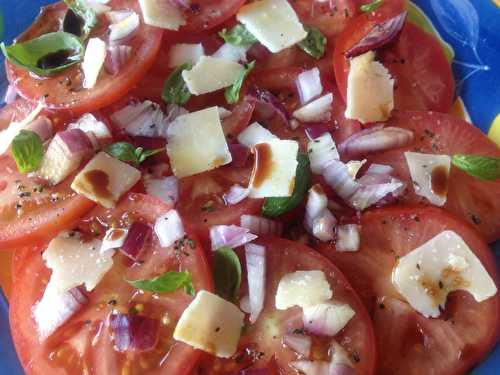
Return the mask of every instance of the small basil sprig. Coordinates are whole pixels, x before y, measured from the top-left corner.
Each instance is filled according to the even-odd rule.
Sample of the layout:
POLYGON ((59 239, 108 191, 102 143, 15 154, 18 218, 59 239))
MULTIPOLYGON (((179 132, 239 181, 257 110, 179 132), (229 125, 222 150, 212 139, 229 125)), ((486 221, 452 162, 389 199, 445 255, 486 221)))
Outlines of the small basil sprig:
POLYGON ((11 144, 11 152, 18 169, 22 173, 27 173, 32 172, 38 169, 42 161, 44 154, 43 142, 38 134, 34 132, 26 130, 21 130, 17 136, 13 140, 11 144))
POLYGON ((452 157, 452 164, 456 167, 462 170, 468 174, 479 179, 492 181, 495 180, 500 179, 500 158, 496 157, 490 157, 474 155, 457 154, 452 157))
POLYGON ((131 144, 127 142, 118 142, 108 145, 105 150, 105 151, 112 156, 120 160, 125 162, 129 162, 135 165, 139 165, 143 162, 149 157, 159 153, 165 150, 162 148, 150 150, 146 150, 141 147, 136 147, 131 144))
POLYGON ((377 10, 382 4, 384 0, 374 0, 371 2, 360 6, 360 10, 363 12, 372 12, 377 10))
POLYGON ((248 47, 254 44, 257 40, 253 34, 251 34, 245 26, 241 24, 238 24, 229 30, 225 29, 219 32, 219 36, 224 39, 224 41, 230 44, 237 46, 248 47))
POLYGON ((239 101, 239 98, 242 85, 248 74, 252 71, 255 66, 255 61, 245 64, 245 68, 240 74, 232 86, 226 88, 225 92, 225 96, 226 100, 229 104, 233 104, 239 101))
POLYGON ((58 73, 83 60, 84 52, 84 48, 79 38, 72 34, 64 32, 49 33, 28 41, 17 43, 7 46, 3 43, 0 44, 3 54, 11 63, 24 68, 40 76, 50 76, 58 73))
POLYGON ((327 39, 319 29, 312 27, 306 26, 305 29, 307 31, 307 35, 305 39, 298 43, 299 48, 311 56, 316 59, 321 59, 325 52, 325 48, 327 43, 327 39))
POLYGON ((232 302, 236 302, 238 299, 239 291, 241 283, 241 277, 242 271, 240 262, 238 257, 231 247, 220 247, 214 254, 214 266, 213 273, 216 293, 221 297, 232 302))
POLYGON ((69 9, 63 21, 63 29, 66 31, 84 39, 89 35, 92 29, 98 25, 98 20, 96 12, 84 1, 80 0, 64 0, 69 9))
POLYGON ((271 197, 266 199, 262 207, 262 214, 269 217, 275 217, 283 214, 297 207, 303 200, 311 184, 312 175, 311 174, 310 164, 307 154, 299 153, 297 158, 298 164, 296 170, 295 186, 292 195, 289 197, 271 197))
POLYGON ((187 272, 181 272, 169 271, 151 279, 133 280, 125 280, 131 285, 138 289, 155 293, 166 293, 173 292, 184 287, 185 292, 191 296, 195 296, 195 290, 193 286, 191 273, 187 272))
POLYGON ((190 70, 193 66, 189 63, 185 63, 174 70, 165 81, 164 84, 162 94, 162 99, 166 102, 172 104, 184 105, 190 98, 191 94, 182 76, 182 72, 185 70, 190 70))

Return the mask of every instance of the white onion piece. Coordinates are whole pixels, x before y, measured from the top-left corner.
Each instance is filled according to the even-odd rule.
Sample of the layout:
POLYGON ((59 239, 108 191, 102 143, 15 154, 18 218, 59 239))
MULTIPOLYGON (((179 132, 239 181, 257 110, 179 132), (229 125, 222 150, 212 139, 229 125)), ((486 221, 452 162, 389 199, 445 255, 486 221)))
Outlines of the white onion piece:
POLYGON ((68 124, 68 129, 79 129, 86 133, 89 137, 95 149, 99 148, 101 140, 110 139, 112 135, 107 125, 103 122, 98 120, 91 113, 86 113, 79 118, 75 123, 68 124))
POLYGON ((325 167, 323 172, 323 176, 328 184, 342 199, 346 201, 359 189, 359 185, 350 175, 346 165, 342 162, 338 160, 331 160, 325 167))
POLYGON ((325 209, 320 216, 316 217, 313 221, 312 226, 312 232, 313 236, 323 242, 332 241, 335 237, 335 227, 337 222, 335 218, 331 212, 327 209, 325 209))
POLYGON ((306 230, 319 240, 324 242, 333 240, 335 236, 335 230, 336 220, 327 207, 328 203, 328 199, 322 188, 318 183, 309 189, 309 190, 304 219, 304 223, 306 230))
POLYGON ((4 101, 6 104, 10 104, 16 100, 18 93, 17 94, 17 89, 12 85, 8 85, 4 97, 4 101))
POLYGON ((276 221, 269 219, 257 216, 251 215, 242 215, 240 219, 240 225, 243 227, 249 229, 253 233, 257 235, 271 235, 280 236, 283 230, 283 225, 276 221))
POLYGON ((320 122, 329 121, 331 118, 331 114, 333 98, 333 95, 330 93, 325 95, 294 111, 292 116, 302 122, 320 122))
POLYGON ((109 250, 116 249, 122 247, 127 237, 128 233, 128 229, 122 228, 109 228, 106 232, 102 242, 101 248, 100 250, 101 254, 109 250))
POLYGON ((231 186, 230 190, 226 193, 223 194, 223 199, 226 205, 234 205, 239 203, 249 196, 249 189, 241 186, 237 184, 236 184, 232 186, 231 186))
POLYGON ((312 340, 309 336, 301 334, 296 334, 290 333, 284 335, 282 340, 283 344, 291 349, 298 354, 304 357, 309 357, 311 352, 312 340))
POLYGON ((315 184, 309 189, 305 212, 305 216, 307 220, 306 227, 309 227, 312 231, 312 220, 320 215, 327 207, 328 199, 323 189, 320 184, 315 184))
POLYGON ((330 348, 330 353, 331 357, 330 362, 333 365, 343 365, 353 369, 354 364, 353 364, 348 353, 337 341, 333 340, 332 341, 330 348))
POLYGON ((367 154, 368 153, 387 150, 402 147, 410 144, 414 138, 414 133, 411 131, 406 129, 395 127, 385 127, 382 125, 377 125, 370 128, 366 129, 354 134, 339 145, 339 151, 343 156, 350 157, 367 154))
POLYGON ((220 248, 225 246, 229 247, 234 248, 244 245, 256 239, 258 237, 251 233, 249 229, 241 227, 234 225, 215 225, 210 228, 210 235, 212 250, 214 251, 220 248))
POLYGON ((394 170, 394 168, 388 165, 379 164, 375 163, 372 163, 367 170, 365 174, 391 174, 394 170))
POLYGON ((123 20, 132 15, 133 12, 129 10, 114 10, 112 11, 106 12, 105 16, 111 24, 115 24, 123 20))
POLYGON ((250 300, 248 294, 247 296, 243 296, 240 300, 239 306, 242 311, 248 314, 250 314, 251 310, 250 309, 250 300))
POLYGON ((220 58, 236 62, 241 62, 246 63, 247 59, 246 54, 249 48, 244 46, 238 46, 228 43, 224 43, 211 57, 220 58))
POLYGON ((321 304, 310 306, 303 309, 303 321, 304 327, 307 331, 316 335, 325 336, 334 336, 343 329, 356 313, 354 311, 348 304, 324 303, 321 304))
POLYGON ((323 89, 321 81, 319 69, 315 67, 313 69, 300 73, 297 77, 296 84, 298 91, 301 103, 305 104, 318 97, 322 93, 323 89))
POLYGON ((170 210, 165 214, 158 217, 155 223, 154 230, 157 236, 162 247, 169 247, 177 241, 184 237, 185 233, 184 227, 181 218, 176 210, 170 210))
POLYGON ((397 195, 402 191, 404 187, 403 183, 396 179, 392 179, 392 181, 387 183, 376 184, 370 185, 363 185, 350 197, 349 201, 350 205, 358 210, 363 210, 371 206, 380 201, 385 197, 390 194, 397 195))
POLYGON ((363 161, 352 160, 346 163, 348 173, 352 178, 356 178, 357 175, 359 171, 367 161, 366 159, 361 160, 363 161))
POLYGON ((158 198, 164 202, 174 205, 176 204, 179 198, 178 178, 174 176, 170 176, 162 178, 153 178, 145 175, 144 179, 144 183, 146 192, 150 195, 158 198))
POLYGON ((124 65, 128 62, 132 55, 132 47, 125 45, 113 45, 108 48, 108 52, 105 60, 104 67, 107 72, 112 75, 117 75, 121 70, 124 65))
POLYGON ((343 252, 354 252, 359 250, 360 242, 359 225, 355 224, 345 224, 337 227, 336 244, 336 251, 343 252))
POLYGON ((310 162, 311 171, 316 174, 321 174, 328 163, 332 160, 339 160, 340 157, 338 152, 334 141, 330 133, 324 133, 323 135, 308 142, 308 154, 310 162))
POLYGON ((247 274, 250 308, 250 322, 255 324, 264 306, 265 292, 266 259, 266 251, 265 247, 250 243, 245 245, 245 254, 247 270, 247 274))
POLYGON ((307 375, 332 375, 330 372, 330 363, 323 361, 308 361, 304 360, 302 361, 295 361, 290 363, 291 366, 302 374, 307 375))
POLYGON ((124 18, 116 23, 111 24, 109 27, 110 30, 109 39, 112 42, 122 41, 132 36, 133 34, 138 28, 140 24, 140 20, 138 14, 133 11, 130 15, 124 18))
POLYGON ((88 301, 85 295, 81 292, 79 288, 75 287, 66 292, 60 293, 51 288, 46 289, 41 299, 33 308, 33 316, 37 326, 38 332, 40 336, 40 340, 43 341, 53 333, 85 305, 88 301))

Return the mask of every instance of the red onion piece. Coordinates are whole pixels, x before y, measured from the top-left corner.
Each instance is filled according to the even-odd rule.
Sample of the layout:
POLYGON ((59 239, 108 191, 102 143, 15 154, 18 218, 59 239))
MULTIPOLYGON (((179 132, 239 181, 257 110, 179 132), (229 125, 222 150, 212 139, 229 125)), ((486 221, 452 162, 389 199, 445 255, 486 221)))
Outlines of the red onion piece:
POLYGON ((276 221, 269 219, 257 216, 251 215, 242 215, 240 219, 240 225, 243 227, 249 229, 253 233, 257 235, 271 235, 280 236, 283 230, 283 225, 276 221))
POLYGON ((50 119, 44 116, 39 116, 39 117, 27 125, 25 129, 31 131, 35 132, 41 138, 42 142, 49 140, 53 135, 53 130, 52 123, 50 119))
POLYGON ((302 374, 307 375, 332 375, 330 372, 330 363, 323 361, 308 361, 304 360, 302 361, 295 361, 290 363, 291 366, 302 374))
POLYGON ((132 47, 125 45, 113 45, 108 48, 108 52, 105 59, 104 67, 107 72, 112 75, 117 75, 121 70, 123 66, 127 63, 130 58, 132 54, 132 47))
POLYGON ((359 210, 363 210, 379 202, 383 199, 390 194, 397 194, 396 192, 401 191, 405 184, 394 178, 392 182, 380 184, 368 185, 363 185, 350 197, 349 202, 351 206, 359 210))
POLYGON ((265 292, 266 256, 266 251, 265 247, 250 243, 245 245, 245 256, 246 260, 250 311, 250 322, 255 324, 264 306, 265 292))
POLYGON ((347 58, 355 57, 371 50, 374 50, 388 44, 398 36, 404 25, 407 13, 405 11, 379 24, 376 24, 369 32, 369 33, 362 38, 357 43, 344 53, 347 58))
POLYGON ((268 58, 272 53, 265 47, 260 43, 256 42, 258 43, 254 43, 248 51, 247 53, 249 57, 249 60, 255 60, 260 61, 268 58))
POLYGON ((246 94, 242 101, 241 101, 233 107, 231 111, 231 115, 223 119, 223 130, 226 137, 230 139, 235 137, 243 130, 247 127, 250 122, 255 109, 256 103, 256 98, 246 94))
POLYGON ((8 85, 4 97, 4 101, 6 104, 10 104, 16 100, 18 93, 17 94, 17 89, 12 85, 8 85))
POLYGON ((256 87, 253 87, 247 94, 255 98, 257 102, 257 106, 264 107, 264 110, 270 114, 270 116, 275 114, 279 116, 288 127, 290 122, 290 118, 285 108, 282 104, 272 93, 267 90, 256 87))
POLYGON ((228 147, 232 157, 232 165, 239 168, 240 167, 244 167, 249 159, 250 155, 250 149, 247 147, 241 144, 237 143, 232 143, 234 144, 229 144, 228 147))
POLYGON ((319 240, 324 242, 333 240, 335 236, 335 230, 336 220, 327 207, 328 199, 322 188, 318 183, 309 190, 308 199, 306 205, 306 210, 304 218, 304 223, 306 230, 319 240))
POLYGON ((341 252, 354 252, 359 250, 360 240, 359 225, 355 224, 345 224, 337 227, 336 243, 335 250, 341 252))
POLYGON ((311 140, 313 140, 320 137, 324 134, 329 132, 331 130, 331 126, 327 123, 309 123, 305 124, 305 130, 307 137, 311 140))
POLYGON ((234 225, 215 225, 210 228, 210 235, 212 250, 214 251, 222 247, 227 246, 233 248, 241 246, 256 239, 258 237, 251 233, 249 229, 241 227, 234 225))
POLYGON ((321 95, 323 89, 321 81, 319 69, 315 67, 315 68, 302 72, 297 76, 296 84, 298 93, 300 98, 301 104, 305 104, 321 95))
POLYGON ((141 352, 151 350, 156 346, 159 336, 159 320, 146 317, 136 314, 131 314, 113 313, 110 317, 110 324, 112 331, 116 350, 120 352, 129 351, 141 352))
POLYGON ((413 132, 406 129, 395 127, 383 127, 383 125, 377 125, 354 134, 339 145, 339 152, 345 157, 351 158, 354 156, 362 155, 373 152, 382 151, 395 148, 403 147, 413 142, 414 136, 413 132))
POLYGON ((87 134, 80 129, 71 129, 56 133, 56 138, 60 140, 64 144, 66 148, 72 156, 81 156, 93 150, 93 145, 90 139, 87 134))
POLYGON ((144 181, 145 189, 148 194, 158 198, 164 202, 174 205, 176 204, 179 198, 179 186, 178 178, 174 176, 170 176, 159 178, 153 178, 149 176, 145 176, 144 181))
POLYGON ((335 237, 335 228, 337 221, 331 212, 327 209, 325 209, 320 216, 316 217, 313 221, 312 226, 312 233, 314 237, 323 242, 332 241, 335 237))
POLYGON ((345 327, 355 314, 354 310, 347 304, 341 304, 325 303, 303 308, 303 319, 304 327, 307 331, 319 336, 334 336, 345 327))
POLYGON ((290 333, 284 335, 282 340, 283 344, 291 349, 298 354, 305 357, 309 357, 311 352, 312 340, 309 336, 301 334, 296 334, 290 333))
POLYGON ((152 232, 151 228, 147 224, 140 222, 134 222, 129 229, 129 231, 124 243, 120 250, 125 255, 135 261, 137 261, 139 254, 152 232))
POLYGON ((249 189, 236 184, 236 185, 231 186, 230 190, 226 193, 223 194, 223 198, 226 205, 234 205, 242 201, 249 196, 249 189))
POLYGON ((359 188, 359 184, 351 177, 345 164, 338 160, 331 160, 325 167, 323 172, 323 176, 328 184, 343 200, 347 201, 359 188))

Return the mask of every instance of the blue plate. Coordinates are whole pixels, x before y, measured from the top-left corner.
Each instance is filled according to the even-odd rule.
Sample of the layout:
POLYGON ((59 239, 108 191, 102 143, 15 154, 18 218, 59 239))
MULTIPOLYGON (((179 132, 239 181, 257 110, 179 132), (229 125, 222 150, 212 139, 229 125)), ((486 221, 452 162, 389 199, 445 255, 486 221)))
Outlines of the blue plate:
MULTIPOLYGON (((484 132, 488 133, 500 146, 500 0, 416 0, 414 4, 409 5, 409 14, 413 19, 441 38, 449 56, 453 59, 453 67, 457 81, 458 93, 462 99, 473 123, 484 132)), ((25 29, 37 14, 40 6, 54 2, 50 0, 0 0, 0 39, 10 44, 13 38, 25 29)), ((9 333, 8 314, 8 306, 4 296, 0 292, 0 369, 2 374, 23 375, 9 333)), ((500 375, 500 345, 497 345, 495 351, 479 366, 473 371, 473 375, 500 375)), ((0 68, 0 93, 4 93, 7 86, 2 62, 0 68)), ((500 242, 493 247, 500 264, 500 242)), ((0 62, 4 61, 2 55, 0 62)))

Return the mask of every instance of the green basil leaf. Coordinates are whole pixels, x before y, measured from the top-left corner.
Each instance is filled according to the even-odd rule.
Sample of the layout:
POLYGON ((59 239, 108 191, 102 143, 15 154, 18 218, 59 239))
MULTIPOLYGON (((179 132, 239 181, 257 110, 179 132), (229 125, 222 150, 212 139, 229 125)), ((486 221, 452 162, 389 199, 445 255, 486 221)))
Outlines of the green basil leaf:
POLYGON ((131 144, 127 142, 119 142, 108 145, 105 149, 105 151, 112 156, 122 161, 131 163, 137 165, 145 161, 149 157, 159 153, 164 150, 163 148, 150 150, 145 150, 141 147, 136 147, 131 144))
POLYGON ((161 153, 164 149, 165 148, 161 148, 157 149, 147 150, 142 150, 138 157, 138 162, 141 163, 145 161, 148 158, 159 153, 161 153))
POLYGON ((133 280, 125 280, 131 285, 138 289, 155 293, 166 293, 173 292, 183 287, 187 294, 194 296, 195 294, 195 290, 192 283, 192 275, 188 272, 181 272, 169 271, 151 279, 133 280))
POLYGON ((193 66, 189 63, 185 63, 174 70, 165 81, 163 87, 162 98, 165 102, 173 104, 183 105, 190 99, 191 95, 185 82, 182 76, 182 72, 185 70, 190 70, 193 66))
POLYGON ((26 130, 21 130, 17 136, 13 140, 11 146, 11 151, 19 171, 23 173, 31 172, 37 170, 41 163, 44 153, 43 143, 39 135, 34 132, 26 130))
POLYGON ((307 192, 311 185, 311 180, 312 178, 309 160, 307 154, 299 153, 297 158, 298 162, 296 173, 294 191, 290 197, 276 197, 266 198, 262 208, 263 215, 270 217, 275 217, 285 213, 297 207, 303 200, 307 193, 307 192))
POLYGON ((62 71, 73 65, 82 61, 84 54, 84 48, 79 38, 72 34, 64 32, 52 32, 28 41, 14 44, 7 46, 3 43, 0 44, 3 54, 11 63, 24 68, 40 76, 50 76, 62 71))
POLYGON ((241 283, 241 277, 242 271, 239 259, 235 252, 229 247, 221 247, 214 254, 214 267, 213 271, 216 293, 221 297, 232 302, 237 302, 241 283))
POLYGON ((229 104, 233 104, 238 102, 242 85, 248 74, 252 71, 255 66, 255 60, 250 63, 245 65, 245 69, 241 72, 239 76, 233 84, 232 86, 226 88, 225 92, 225 96, 226 100, 229 104))
POLYGON ((84 1, 80 0, 64 0, 69 9, 64 19, 63 25, 64 31, 66 31, 84 39, 89 35, 92 29, 98 25, 98 20, 96 12, 84 1))
POLYGON ((495 180, 500 179, 500 158, 496 157, 490 157, 474 155, 457 154, 452 157, 452 164, 456 167, 462 170, 468 174, 479 179, 492 181, 495 180))
POLYGON ((245 47, 253 45, 257 40, 254 35, 249 32, 245 26, 241 24, 238 24, 229 30, 225 29, 219 32, 219 36, 223 38, 225 42, 238 46, 242 46, 245 47))
POLYGON ((305 39, 298 43, 299 48, 311 56, 316 59, 321 59, 325 52, 325 48, 327 43, 327 39, 319 29, 312 27, 306 26, 305 29, 307 31, 307 35, 305 39))
POLYGON ((360 6, 360 10, 363 12, 372 12, 377 10, 382 4, 384 0, 374 0, 371 2, 360 6))

